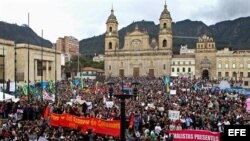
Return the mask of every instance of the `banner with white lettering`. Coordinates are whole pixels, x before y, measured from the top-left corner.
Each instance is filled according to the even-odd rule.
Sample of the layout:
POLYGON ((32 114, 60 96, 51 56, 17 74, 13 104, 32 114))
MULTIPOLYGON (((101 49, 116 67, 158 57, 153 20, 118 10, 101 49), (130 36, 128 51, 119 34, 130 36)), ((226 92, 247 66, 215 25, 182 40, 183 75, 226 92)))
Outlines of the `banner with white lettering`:
POLYGON ((180 111, 169 110, 168 112, 169 116, 169 120, 170 119, 174 121, 180 119, 180 111))
POLYGON ((173 130, 168 132, 170 133, 168 134, 173 134, 174 136, 174 140, 172 141, 220 141, 220 133, 218 132, 212 132, 204 130, 173 130))

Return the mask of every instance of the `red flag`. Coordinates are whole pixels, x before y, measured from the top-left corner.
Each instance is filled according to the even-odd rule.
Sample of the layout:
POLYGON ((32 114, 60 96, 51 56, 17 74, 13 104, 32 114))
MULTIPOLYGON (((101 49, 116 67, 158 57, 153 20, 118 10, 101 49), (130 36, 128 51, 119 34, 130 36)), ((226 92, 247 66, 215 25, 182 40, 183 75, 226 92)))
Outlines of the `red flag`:
POLYGON ((50 113, 50 107, 48 105, 45 109, 43 116, 43 118, 46 118, 44 119, 48 118, 48 117, 50 113))
POLYGON ((132 113, 129 124, 129 128, 132 129, 134 124, 134 113, 132 113))

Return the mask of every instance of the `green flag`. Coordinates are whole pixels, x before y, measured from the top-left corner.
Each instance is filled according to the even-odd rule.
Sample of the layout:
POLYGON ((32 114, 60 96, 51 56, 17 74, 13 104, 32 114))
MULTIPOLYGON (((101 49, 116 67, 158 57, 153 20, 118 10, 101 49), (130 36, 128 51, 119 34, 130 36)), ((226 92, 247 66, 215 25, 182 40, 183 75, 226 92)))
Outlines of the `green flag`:
POLYGON ((74 89, 74 85, 72 81, 70 81, 70 86, 72 90, 74 89))
POLYGON ((52 90, 53 86, 53 81, 51 80, 49 80, 49 89, 52 90))
POLYGON ((24 95, 28 95, 28 89, 26 85, 25 84, 21 84, 20 87, 21 87, 24 94, 24 95))
POLYGON ((84 84, 85 85, 81 77, 80 82, 81 89, 82 88, 84 88, 84 84))

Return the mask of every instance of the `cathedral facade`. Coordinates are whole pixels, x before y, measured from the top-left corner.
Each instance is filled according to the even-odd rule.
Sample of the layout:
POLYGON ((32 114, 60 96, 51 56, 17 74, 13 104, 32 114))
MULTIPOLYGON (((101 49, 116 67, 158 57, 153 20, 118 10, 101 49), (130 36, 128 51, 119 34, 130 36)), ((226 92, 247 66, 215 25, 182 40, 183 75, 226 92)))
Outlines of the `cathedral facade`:
POLYGON ((123 45, 120 45, 118 31, 118 23, 112 8, 111 13, 106 23, 105 48, 105 76, 107 77, 126 76, 124 77, 153 76, 157 77, 166 76, 179 76, 181 75, 195 77, 200 77, 210 79, 224 78, 231 79, 240 79, 244 80, 244 85, 248 86, 250 74, 250 51, 243 50, 231 51, 226 48, 223 50, 217 50, 214 39, 205 35, 198 38, 195 49, 189 49, 186 47, 182 47, 179 55, 173 55, 172 50, 173 46, 172 23, 172 19, 170 13, 167 9, 166 3, 159 19, 160 24, 158 38, 157 40, 149 36, 149 34, 145 31, 140 31, 137 25, 132 32, 127 32, 124 41, 123 45))
POLYGON ((169 75, 171 74, 170 70, 172 54, 172 46, 173 42, 172 31, 172 20, 169 12, 166 5, 165 5, 160 17, 160 29, 157 42, 156 39, 150 39, 150 38, 147 32, 139 30, 138 26, 131 32, 127 33, 124 40, 124 44, 121 48, 119 45, 118 22, 114 14, 113 8, 111 11, 111 14, 108 19, 106 23, 106 27, 105 48, 105 76, 132 76, 136 77, 141 76, 157 76, 169 75))

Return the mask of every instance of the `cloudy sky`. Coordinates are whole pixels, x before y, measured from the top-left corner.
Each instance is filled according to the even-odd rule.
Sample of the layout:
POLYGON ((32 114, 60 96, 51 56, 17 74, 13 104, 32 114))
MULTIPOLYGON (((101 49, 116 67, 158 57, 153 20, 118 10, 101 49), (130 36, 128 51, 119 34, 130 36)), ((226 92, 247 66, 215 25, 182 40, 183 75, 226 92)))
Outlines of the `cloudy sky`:
MULTIPOLYGON (((44 32, 44 38, 48 39, 52 42, 55 42, 58 37, 69 36, 73 36, 79 39, 79 40, 101 34, 105 32, 105 22, 110 14, 110 10, 113 3, 114 10, 119 23, 119 29, 135 21, 139 21, 143 20, 150 21, 154 21, 157 25, 159 22, 159 17, 164 5, 165 0, 0 0, 0 21, 4 21, 10 23, 15 23, 19 25, 28 24, 27 16, 30 12, 30 27, 40 36, 42 28, 44 32)), ((168 9, 171 13, 172 18, 174 22, 189 19, 198 21, 202 21, 208 25, 225 20, 231 20, 240 17, 250 16, 250 0, 167 0, 168 9)))

